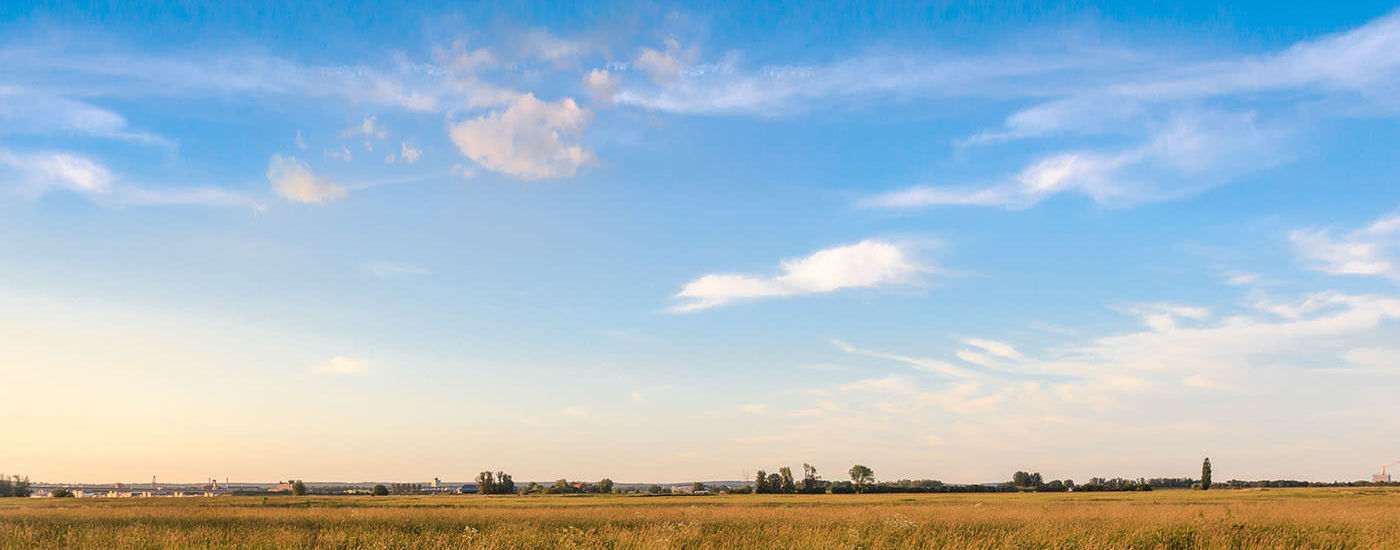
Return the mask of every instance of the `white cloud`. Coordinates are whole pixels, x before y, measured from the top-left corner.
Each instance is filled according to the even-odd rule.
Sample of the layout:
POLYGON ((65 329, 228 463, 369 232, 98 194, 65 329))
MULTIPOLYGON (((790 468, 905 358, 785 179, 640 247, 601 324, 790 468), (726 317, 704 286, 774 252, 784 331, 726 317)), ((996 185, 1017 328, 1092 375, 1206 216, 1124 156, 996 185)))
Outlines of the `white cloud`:
POLYGON ((33 188, 40 193, 49 188, 55 187, 82 193, 95 194, 107 193, 110 189, 113 176, 104 165, 83 156, 62 152, 47 152, 19 154, 0 149, 0 165, 7 166, 19 173, 19 180, 33 188))
POLYGON ((561 409, 560 413, 565 416, 578 417, 586 416, 589 412, 587 408, 576 406, 569 406, 561 409))
POLYGON ((367 151, 373 151, 371 140, 375 139, 382 139, 388 136, 388 133, 382 126, 378 125, 376 116, 366 116, 361 123, 347 128, 341 132, 341 138, 345 139, 361 137, 364 138, 364 146, 367 151))
POLYGON ((414 148, 405 142, 401 143, 401 149, 400 158, 405 162, 409 164, 414 164, 422 157, 422 150, 414 148))
POLYGON ((120 114, 87 102, 44 91, 17 87, 0 84, 0 134, 14 133, 25 134, 60 134, 71 133, 137 143, 170 146, 172 142, 155 134, 130 129, 126 118, 120 114))
POLYGON ((1013 209, 1027 208, 1057 194, 1072 193, 1086 196, 1098 203, 1114 206, 1129 206, 1185 196, 1229 181, 1243 174, 1278 164, 1289 158, 1278 149, 1284 138, 1282 131, 1257 125, 1253 113, 1202 112, 1194 111, 1174 115, 1166 124, 1151 131, 1140 145, 1118 150, 1084 150, 1053 154, 1034 161, 1006 181, 984 186, 964 187, 916 186, 868 197, 858 203, 865 207, 894 208, 915 208, 937 206, 998 206, 1013 209))
POLYGON ((298 130, 295 137, 295 143, 299 150, 307 150, 308 146, 303 136, 302 131, 298 130))
POLYGON ((75 192, 88 199, 103 204, 126 206, 251 206, 255 202, 243 194, 213 187, 143 187, 126 183, 118 185, 118 179, 100 162, 78 154, 63 152, 15 153, 0 148, 0 168, 8 168, 14 172, 14 181, 23 195, 39 196, 54 189, 62 189, 75 192))
POLYGON ((967 338, 962 341, 968 345, 974 346, 982 349, 998 357, 1014 360, 1018 360, 1022 358, 1022 354, 1011 345, 1007 343, 989 339, 967 338))
POLYGON ((867 379, 841 385, 839 389, 843 391, 854 391, 885 392, 911 395, 918 392, 908 379, 895 376, 889 376, 881 379, 867 379))
POLYGON ((323 150, 323 158, 332 158, 346 161, 353 160, 353 156, 348 147, 342 146, 339 151, 327 150, 323 150))
POLYGON ((342 356, 337 356, 326 362, 315 366, 311 371, 317 374, 330 375, 364 375, 371 372, 371 362, 365 359, 353 358, 342 356))
POLYGON ((855 244, 824 249, 806 257, 781 261, 782 274, 770 277, 733 274, 711 274, 687 283, 675 297, 687 301, 672 307, 672 311, 685 312, 715 307, 737 301, 772 297, 827 293, 850 288, 869 288, 916 283, 920 274, 930 271, 913 260, 905 247, 881 240, 867 240, 855 244))
POLYGON ((621 82, 606 69, 593 69, 583 77, 583 84, 585 89, 593 99, 593 104, 601 106, 612 106, 614 97, 618 93, 621 82))
POLYGON ((1237 271, 1231 271, 1225 274, 1225 283, 1234 286, 1245 286, 1255 284, 1262 280, 1262 276, 1257 273, 1237 271))
POLYGON ((766 404, 755 404, 745 404, 740 406, 739 409, 743 412, 760 415, 765 414, 769 411, 770 407, 766 404))
POLYGON ((1360 347, 1347 350, 1339 356, 1348 362, 1366 368, 1400 370, 1400 349, 1385 347, 1360 347))
POLYGON ((681 50, 679 42, 674 39, 667 39, 665 52, 650 48, 641 48, 632 64, 644 72, 657 84, 669 84, 680 79, 686 64, 685 57, 689 57, 692 52, 686 52, 681 50))
POLYGON ((449 133, 451 139, 465 156, 484 168, 527 180, 573 176, 579 169, 593 162, 593 155, 577 143, 578 137, 588 125, 591 114, 569 98, 554 102, 541 101, 532 94, 523 94, 504 111, 492 113, 451 125, 449 133))
POLYGON ((295 157, 275 154, 270 158, 267 176, 277 194, 289 200, 307 203, 317 203, 346 197, 346 190, 338 185, 329 177, 313 174, 306 163, 295 157))
POLYGON ((857 348, 839 340, 833 340, 833 344, 843 351, 848 353, 895 361, 908 364, 922 370, 939 373, 954 378, 971 378, 974 374, 968 370, 943 361, 933 359, 917 358, 857 348))
POLYGON ((367 263, 362 265, 361 269, 366 272, 382 278, 405 275, 425 275, 430 273, 430 270, 415 266, 397 263, 381 261, 367 263))
POLYGON ((1309 268, 1331 274, 1381 276, 1400 281, 1400 262, 1396 255, 1400 247, 1400 215, 1393 215, 1382 218, 1366 227, 1335 236, 1327 229, 1309 229, 1292 231, 1291 239, 1299 256, 1309 268))

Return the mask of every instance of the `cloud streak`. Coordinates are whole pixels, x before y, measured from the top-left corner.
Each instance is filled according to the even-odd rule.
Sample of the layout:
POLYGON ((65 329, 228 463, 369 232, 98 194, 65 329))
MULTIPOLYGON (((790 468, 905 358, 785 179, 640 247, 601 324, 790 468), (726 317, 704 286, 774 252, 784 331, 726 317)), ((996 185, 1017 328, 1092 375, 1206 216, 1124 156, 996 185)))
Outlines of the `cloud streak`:
POLYGON ((670 308, 675 312, 688 312, 711 308, 736 302, 766 298, 829 293, 849 288, 871 288, 916 284, 919 277, 931 270, 917 263, 905 247, 881 240, 867 240, 854 244, 824 249, 805 257, 781 261, 781 274, 772 276, 733 274, 709 274, 687 283, 674 297, 683 302, 670 308))

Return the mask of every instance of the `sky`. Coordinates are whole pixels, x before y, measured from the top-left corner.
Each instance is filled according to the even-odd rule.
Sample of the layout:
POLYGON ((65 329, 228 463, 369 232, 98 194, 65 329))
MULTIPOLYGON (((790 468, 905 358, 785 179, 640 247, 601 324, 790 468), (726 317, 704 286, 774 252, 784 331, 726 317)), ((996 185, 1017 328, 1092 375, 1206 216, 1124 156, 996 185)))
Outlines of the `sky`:
POLYGON ((508 471, 518 480, 716 481, 809 462, 830 480, 861 462, 883 480, 1001 481, 1020 469, 1054 478, 1195 476, 1208 455, 1219 479, 1363 480, 1400 454, 1400 154, 1400 12, 1385 3, 1050 3, 851 5, 600 3, 233 4, 17 2, 0 5, 0 385, 0 471, 65 482, 244 480, 467 480, 483 469, 508 471))

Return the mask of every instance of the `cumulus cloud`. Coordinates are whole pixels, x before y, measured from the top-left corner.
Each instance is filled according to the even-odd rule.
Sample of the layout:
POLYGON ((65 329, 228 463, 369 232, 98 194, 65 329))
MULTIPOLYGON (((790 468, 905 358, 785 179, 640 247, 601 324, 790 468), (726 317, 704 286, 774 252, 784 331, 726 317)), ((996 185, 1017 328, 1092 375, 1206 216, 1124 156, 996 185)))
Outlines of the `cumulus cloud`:
POLYGON ((690 53, 682 51, 678 41, 674 39, 667 39, 665 50, 661 51, 651 48, 641 48, 632 64, 644 72, 657 84, 666 84, 674 82, 680 79, 686 64, 685 58, 690 53))
POLYGON ((330 177, 317 175, 311 172, 307 163, 295 157, 275 154, 270 158, 267 177, 277 195, 293 201, 307 203, 317 203, 346 197, 346 190, 335 183, 330 177))
POLYGON ((1306 229, 1296 230, 1291 233, 1291 240, 1298 255, 1308 268, 1331 274, 1346 275, 1379 276, 1400 281, 1400 263, 1396 255, 1400 247, 1400 215, 1390 215, 1376 221, 1367 227, 1336 235, 1329 229, 1306 229))
POLYGON ((415 163, 422 157, 422 150, 414 148, 405 142, 401 143, 401 149, 400 158, 405 162, 409 164, 415 163))
POLYGON ((554 102, 540 101, 532 93, 519 96, 505 111, 492 113, 451 125, 449 135, 464 156, 483 168, 527 180, 573 176, 580 168, 592 163, 593 155, 576 142, 592 117, 589 111, 579 107, 573 99, 567 98, 554 102))
POLYGON ((370 373, 371 369, 371 364, 370 360, 342 356, 338 356, 329 360, 314 367, 311 371, 317 374, 328 375, 345 376, 364 375, 370 373))
POLYGON ((607 70, 603 69, 593 69, 583 77, 583 86, 592 98, 595 105, 612 106, 614 97, 620 88, 620 81, 607 70))
POLYGON ((781 261, 781 274, 773 276, 760 276, 736 274, 709 274, 688 283, 674 296, 685 302, 670 308, 678 313, 710 308, 738 301, 772 297, 827 293, 850 288, 869 288, 916 283, 919 275, 930 270, 911 259, 909 251, 900 245, 878 240, 867 240, 855 244, 824 249, 805 257, 781 261))

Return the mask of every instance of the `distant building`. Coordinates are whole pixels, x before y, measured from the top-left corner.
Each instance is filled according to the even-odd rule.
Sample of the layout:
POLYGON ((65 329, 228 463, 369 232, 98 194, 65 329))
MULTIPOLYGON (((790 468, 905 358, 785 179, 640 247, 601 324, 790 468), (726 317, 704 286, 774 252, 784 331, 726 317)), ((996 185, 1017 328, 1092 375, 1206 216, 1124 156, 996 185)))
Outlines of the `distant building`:
POLYGON ((1372 476, 1372 482, 1379 483, 1391 483, 1391 476, 1387 473, 1382 474, 1376 474, 1372 476))

